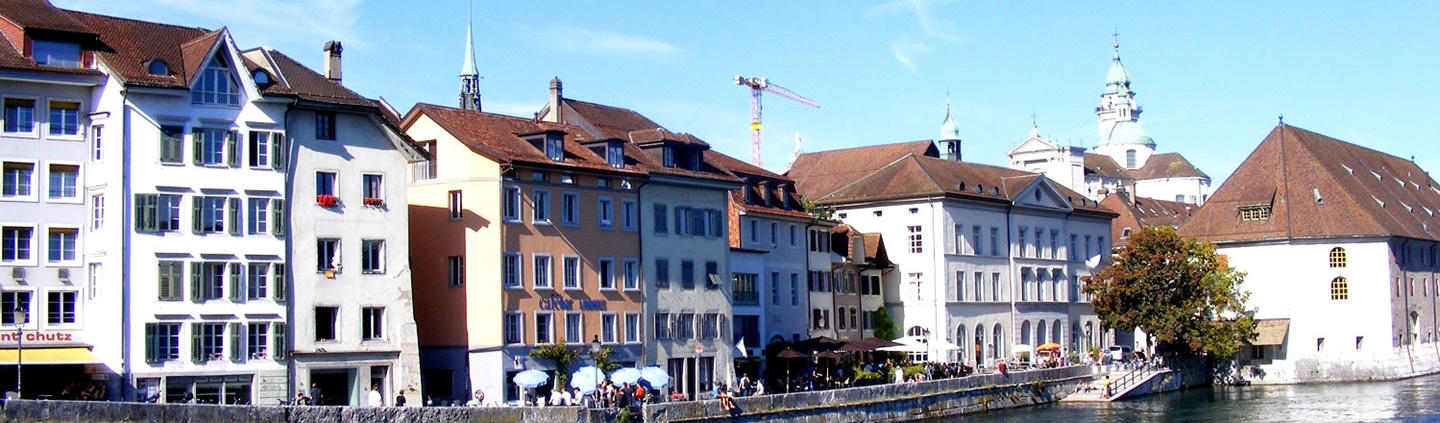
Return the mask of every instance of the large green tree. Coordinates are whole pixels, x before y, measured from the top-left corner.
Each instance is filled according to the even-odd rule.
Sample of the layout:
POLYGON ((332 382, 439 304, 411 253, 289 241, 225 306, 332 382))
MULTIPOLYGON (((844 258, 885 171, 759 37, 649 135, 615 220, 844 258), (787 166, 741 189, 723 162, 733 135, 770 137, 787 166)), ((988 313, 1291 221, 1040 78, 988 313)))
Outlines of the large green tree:
POLYGON ((873 337, 887 340, 892 340, 898 338, 898 327, 891 318, 886 307, 880 306, 872 316, 872 333, 873 337))
POLYGON ((1210 354, 1217 357, 1230 357, 1238 352, 1242 344, 1253 336, 1255 325, 1245 305, 1250 293, 1240 288, 1245 275, 1228 266, 1226 258, 1216 254, 1214 244, 1180 236, 1170 227, 1141 228, 1127 239, 1128 243, 1114 258, 1113 263, 1092 277, 1082 289, 1093 296, 1092 303, 1104 326, 1124 330, 1141 329, 1155 340, 1159 351, 1187 355, 1210 354))

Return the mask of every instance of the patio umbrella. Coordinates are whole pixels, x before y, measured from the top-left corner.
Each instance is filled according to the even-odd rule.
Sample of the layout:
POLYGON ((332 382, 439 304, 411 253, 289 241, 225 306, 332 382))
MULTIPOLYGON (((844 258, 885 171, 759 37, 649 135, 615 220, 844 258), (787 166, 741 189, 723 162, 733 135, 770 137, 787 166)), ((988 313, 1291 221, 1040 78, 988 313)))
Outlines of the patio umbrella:
POLYGON ((868 338, 857 341, 873 348, 890 347, 902 345, 902 344, 881 338, 868 338))
POLYGON ((588 394, 596 390, 597 385, 604 379, 605 375, 600 369, 593 366, 585 366, 573 373, 570 382, 571 387, 577 388, 583 393, 588 394))
MULTIPOLYGON (((790 348, 787 348, 776 355, 778 356, 776 357, 789 359, 800 358, 808 358, 808 355, 796 351, 790 348)), ((790 363, 786 363, 786 377, 784 385, 785 385, 787 394, 790 390, 790 363)))
POLYGON ((1042 344, 1036 348, 1036 351, 1059 350, 1062 346, 1057 343, 1050 342, 1048 343, 1042 344))
POLYGON ((659 388, 666 386, 670 383, 671 378, 664 370, 657 366, 648 366, 641 370, 641 378, 650 383, 652 387, 659 388))
POLYGON ((611 381, 617 384, 627 383, 634 384, 642 377, 641 371, 637 369, 626 367, 612 372, 609 377, 611 381))
POLYGON ((821 352, 814 355, 814 357, 818 358, 833 359, 840 359, 841 355, 835 352, 825 351, 826 352, 821 352))
POLYGON ((546 383, 549 379, 549 375, 542 371, 532 369, 523 371, 515 375, 512 379, 513 382, 522 387, 527 388, 535 388, 546 383))
POLYGON ((874 347, 866 345, 862 342, 859 341, 849 342, 834 351, 841 352, 861 352, 870 351, 874 350, 874 347))

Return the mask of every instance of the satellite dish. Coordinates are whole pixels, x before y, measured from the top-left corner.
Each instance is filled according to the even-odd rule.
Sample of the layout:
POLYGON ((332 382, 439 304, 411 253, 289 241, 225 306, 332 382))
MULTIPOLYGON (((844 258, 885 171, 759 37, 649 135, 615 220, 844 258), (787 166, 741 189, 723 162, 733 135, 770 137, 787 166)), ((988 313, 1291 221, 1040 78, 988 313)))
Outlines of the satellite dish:
POLYGON ((1086 266, 1093 272, 1100 267, 1102 261, 1103 255, 1095 255, 1085 261, 1086 266))

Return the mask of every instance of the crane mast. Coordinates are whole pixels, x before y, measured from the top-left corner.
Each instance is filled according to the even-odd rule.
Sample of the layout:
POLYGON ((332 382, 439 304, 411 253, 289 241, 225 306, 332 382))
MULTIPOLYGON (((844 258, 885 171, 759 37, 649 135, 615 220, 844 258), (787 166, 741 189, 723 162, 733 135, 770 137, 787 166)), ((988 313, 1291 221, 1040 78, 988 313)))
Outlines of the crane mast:
POLYGON ((752 164, 758 167, 763 165, 762 132, 762 116, 763 112, 762 97, 762 92, 768 92, 789 100, 815 108, 819 107, 818 103, 797 94, 789 90, 769 82, 767 78, 745 77, 737 75, 733 79, 737 85, 745 86, 751 89, 751 118, 752 164))

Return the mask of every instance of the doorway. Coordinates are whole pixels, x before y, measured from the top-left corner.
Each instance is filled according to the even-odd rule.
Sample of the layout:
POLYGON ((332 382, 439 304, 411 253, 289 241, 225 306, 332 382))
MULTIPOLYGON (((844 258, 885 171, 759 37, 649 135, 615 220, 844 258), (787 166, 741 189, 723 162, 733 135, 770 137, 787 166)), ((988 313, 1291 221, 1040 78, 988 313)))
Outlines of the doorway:
POLYGON ((311 369, 310 374, 310 381, 321 389, 322 398, 312 398, 316 405, 345 406, 356 405, 352 401, 354 391, 355 373, 354 369, 311 369))

